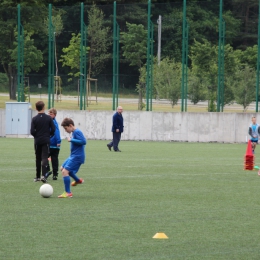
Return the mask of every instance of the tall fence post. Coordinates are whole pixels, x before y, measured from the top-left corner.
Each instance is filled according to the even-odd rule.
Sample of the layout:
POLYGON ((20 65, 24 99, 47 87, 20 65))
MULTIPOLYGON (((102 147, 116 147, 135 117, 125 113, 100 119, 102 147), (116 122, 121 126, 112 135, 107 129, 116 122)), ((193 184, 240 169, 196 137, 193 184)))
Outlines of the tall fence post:
POLYGON ((222 17, 223 9, 223 0, 220 0, 219 17, 219 36, 218 55, 218 80, 217 99, 217 112, 223 112, 224 106, 224 57, 225 51, 224 53, 225 43, 225 22, 222 17))
POLYGON ((258 112, 258 108, 259 92, 259 77, 260 61, 260 0, 259 0, 258 23, 258 48, 257 63, 257 67, 256 84, 256 112, 258 112))
POLYGON ((149 106, 151 112, 152 110, 152 104, 153 88, 153 61, 154 45, 154 25, 151 21, 151 35, 150 44, 151 48, 150 52, 151 58, 151 64, 150 68, 151 66, 150 79, 150 96, 149 98, 150 102, 149 106))
POLYGON ((17 62, 17 101, 19 102, 23 102, 25 101, 24 84, 24 31, 23 27, 21 23, 21 11, 20 4, 18 4, 18 11, 17 9, 18 15, 18 39, 17 37, 18 43, 17 62))
POLYGON ((119 41, 120 29, 116 19, 116 1, 114 1, 113 18, 113 88, 112 93, 113 91, 113 100, 112 109, 115 110, 118 105, 118 99, 119 79, 119 41))
POLYGON ((148 0, 148 23, 147 28, 148 26, 147 33, 147 62, 146 67, 147 65, 146 76, 146 111, 151 111, 152 109, 152 98, 153 84, 152 79, 153 81, 153 23, 152 23, 150 18, 151 16, 151 0, 148 0))
POLYGON ((48 60, 48 109, 51 109, 49 108, 54 107, 54 62, 55 64, 54 57, 54 47, 55 35, 54 37, 55 30, 52 21, 52 6, 53 5, 49 4, 49 16, 48 31, 49 41, 48 60))
POLYGON ((116 48, 117 46, 116 51, 116 107, 118 107, 118 100, 119 84, 119 49, 120 33, 120 29, 118 23, 117 24, 117 41, 116 48))
POLYGON ((181 90, 181 112, 187 111, 187 102, 188 82, 188 24, 186 18, 186 0, 184 0, 183 3, 183 19, 182 38, 182 71, 181 90))
POLYGON ((86 99, 88 98, 87 89, 86 91, 87 73, 87 53, 86 55, 87 49, 87 27, 85 23, 84 22, 84 5, 85 4, 81 3, 81 15, 80 20, 81 18, 80 28, 81 32, 80 53, 80 110, 85 110, 86 108, 86 99))

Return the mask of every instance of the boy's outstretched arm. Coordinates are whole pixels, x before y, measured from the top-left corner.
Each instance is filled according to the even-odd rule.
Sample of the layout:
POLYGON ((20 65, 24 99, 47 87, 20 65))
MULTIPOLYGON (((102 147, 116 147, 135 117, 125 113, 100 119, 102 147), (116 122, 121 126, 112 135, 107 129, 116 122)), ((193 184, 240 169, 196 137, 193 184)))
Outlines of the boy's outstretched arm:
POLYGON ((69 142, 71 142, 78 145, 86 145, 86 140, 81 139, 77 139, 73 138, 69 140, 71 141, 69 142))
POLYGON ((82 132, 77 132, 73 137, 75 138, 71 138, 70 141, 71 142, 78 145, 86 145, 87 142, 85 137, 84 136, 82 132))

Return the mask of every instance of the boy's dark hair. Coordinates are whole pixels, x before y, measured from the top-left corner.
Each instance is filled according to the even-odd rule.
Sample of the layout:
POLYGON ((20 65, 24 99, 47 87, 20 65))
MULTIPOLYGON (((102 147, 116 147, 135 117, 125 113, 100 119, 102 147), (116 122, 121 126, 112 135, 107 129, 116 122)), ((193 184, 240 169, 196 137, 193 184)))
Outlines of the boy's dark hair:
POLYGON ((74 126, 74 121, 72 119, 68 118, 64 118, 61 124, 61 126, 64 126, 62 127, 72 125, 74 126))
POLYGON ((35 107, 36 105, 36 110, 39 111, 43 110, 45 106, 44 102, 42 101, 38 101, 37 103, 36 101, 35 107))

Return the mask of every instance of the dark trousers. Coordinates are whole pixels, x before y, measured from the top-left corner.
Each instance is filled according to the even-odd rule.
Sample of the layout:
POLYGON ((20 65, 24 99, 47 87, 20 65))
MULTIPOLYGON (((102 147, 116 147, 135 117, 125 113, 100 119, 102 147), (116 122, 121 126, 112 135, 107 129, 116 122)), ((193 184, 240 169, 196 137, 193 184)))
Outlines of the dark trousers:
POLYGON ((34 145, 36 158, 36 178, 40 178, 42 174, 43 177, 49 170, 48 156, 49 154, 49 144, 43 144, 39 145, 34 145))
POLYGON ((119 150, 118 146, 121 139, 121 132, 113 132, 113 139, 108 145, 112 147, 113 146, 114 151, 115 151, 119 150))
POLYGON ((52 148, 50 148, 50 152, 49 156, 51 157, 51 162, 52 166, 53 176, 58 176, 59 161, 58 158, 60 149, 52 148))

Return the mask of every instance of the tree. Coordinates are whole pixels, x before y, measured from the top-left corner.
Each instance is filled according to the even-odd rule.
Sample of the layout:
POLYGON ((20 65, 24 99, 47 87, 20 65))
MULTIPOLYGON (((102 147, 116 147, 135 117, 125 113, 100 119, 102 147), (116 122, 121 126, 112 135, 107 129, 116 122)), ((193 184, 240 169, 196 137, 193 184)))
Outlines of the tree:
POLYGON ((121 34, 121 38, 120 43, 122 43, 122 54, 125 59, 129 62, 130 66, 136 66, 139 70, 145 62, 146 60, 147 38, 147 30, 145 30, 143 25, 142 24, 136 25, 138 24, 131 24, 127 22, 126 24, 127 26, 127 32, 122 32, 121 34))
POLYGON ((191 71, 188 75, 188 84, 189 98, 193 104, 197 104, 200 101, 206 100, 207 98, 207 89, 209 89, 208 87, 207 80, 206 82, 203 78, 191 73, 191 71))
MULTIPOLYGON (((89 23, 87 27, 87 34, 88 32, 87 40, 88 46, 84 52, 89 55, 87 56, 88 64, 88 72, 87 79, 98 75, 104 67, 105 62, 107 61, 110 56, 108 52, 108 48, 111 44, 111 40, 109 36, 109 27, 104 27, 104 15, 102 11, 93 4, 88 12, 88 19, 89 23)), ((61 57, 60 62, 62 62, 62 66, 69 66, 72 71, 68 73, 71 76, 78 77, 80 74, 80 47, 81 37, 80 33, 73 33, 69 43, 69 46, 62 49, 63 53, 64 53, 61 57)), ((90 94, 90 85, 88 81, 87 88, 90 94)))
MULTIPOLYGON (((206 40, 213 44, 218 44, 218 30, 219 8, 219 1, 187 1, 187 21, 189 25, 189 46, 194 45, 194 39, 202 43, 205 39, 206 40)), ((162 58, 165 57, 174 58, 177 62, 181 61, 182 41, 183 4, 181 0, 174 3, 168 3, 157 5, 153 9, 153 17, 158 17, 158 15, 162 15, 162 25, 161 46, 163 46, 161 53, 162 58)), ((224 10, 223 15, 226 25, 226 38, 225 40, 227 44, 232 44, 239 31, 241 23, 239 19, 235 17, 232 12, 224 10)), ((155 28, 155 36, 157 30, 156 22, 154 20, 155 28)))
POLYGON ((173 108, 175 104, 176 105, 180 97, 181 83, 181 64, 174 61, 167 57, 161 60, 160 65, 154 64, 153 82, 156 93, 159 98, 164 98, 170 100, 173 108))
MULTIPOLYGON (((57 49, 57 38, 62 32, 64 28, 63 29, 63 24, 62 17, 63 11, 61 10, 59 10, 56 15, 53 15, 52 18, 52 23, 54 27, 54 42, 55 48, 54 46, 55 54, 55 58, 56 76, 58 76, 58 66, 57 49)), ((44 21, 46 28, 45 32, 47 36, 49 33, 49 29, 48 31, 49 23, 49 18, 48 18, 44 20, 44 21)))
MULTIPOLYGON (((181 83, 181 64, 167 57, 161 60, 160 65, 157 64, 157 60, 158 59, 154 58, 153 71, 153 84, 154 88, 153 93, 158 99, 166 99, 170 101, 172 106, 176 105, 180 97, 181 83)), ((144 84, 146 77, 146 66, 143 66, 140 70, 140 75, 139 84, 144 84)))
MULTIPOLYGON (((192 74, 197 77, 202 82, 205 89, 200 93, 204 93, 208 91, 208 100, 216 100, 217 95, 218 73, 218 46, 212 45, 209 41, 205 40, 201 43, 195 40, 194 44, 191 48, 191 56, 190 56, 192 64, 192 74)), ((240 63, 237 54, 228 43, 225 47, 225 77, 231 77, 239 67, 240 63)), ((224 104, 228 104, 232 102, 234 97, 232 89, 229 84, 225 83, 224 96, 224 104)), ((197 99, 203 99, 203 94, 201 97, 197 97, 197 99)))
POLYGON ((234 0, 232 1, 231 2, 231 8, 233 12, 234 17, 238 17, 240 19, 241 27, 240 25, 240 30, 238 30, 238 36, 235 40, 236 47, 243 50, 247 47, 257 43, 257 25, 256 27, 258 20, 258 9, 259 1, 257 0, 234 0))
MULTIPOLYGON (((140 25, 134 24, 126 23, 127 28, 127 32, 121 32, 121 38, 120 43, 122 43, 122 54, 123 56, 130 65, 131 66, 137 67, 140 73, 145 69, 141 69, 146 60, 147 40, 147 30, 145 30, 143 24, 138 24, 140 25)), ((143 99, 145 82, 143 78, 141 77, 143 76, 139 77, 139 82, 137 85, 137 90, 139 94, 139 98, 138 107, 139 110, 142 110, 144 106, 142 101, 143 99)))
POLYGON ((245 65, 244 67, 238 70, 235 74, 234 80, 232 86, 234 90, 235 99, 237 103, 242 105, 243 107, 244 112, 245 112, 248 106, 255 98, 255 89, 256 91, 255 83, 256 85, 255 79, 256 71, 248 66, 249 65, 245 65))
MULTIPOLYGON (((101 72, 104 67, 105 63, 111 56, 108 52, 108 49, 112 42, 112 38, 110 36, 110 28, 105 26, 104 14, 102 10, 98 8, 94 3, 90 8, 88 12, 88 42, 89 46, 88 65, 88 74, 87 79, 97 76, 101 72)), ((90 80, 87 80, 87 90, 89 94, 88 96, 91 97, 91 91, 90 80)))
POLYGON ((248 66, 252 68, 256 68, 257 61, 258 47, 259 46, 255 45, 251 47, 248 47, 243 51, 239 49, 235 51, 235 54, 237 58, 238 58, 241 65, 244 66, 247 64, 248 64, 248 66))
MULTIPOLYGON (((9 84, 9 95, 11 100, 16 100, 17 74, 17 19, 16 21, 17 14, 17 10, 16 1, 1 1, 0 6, 0 63, 2 67, 8 78, 9 84)), ((42 60, 42 56, 39 50, 34 46, 34 42, 32 38, 33 34, 42 29, 42 16, 32 7, 27 7, 26 5, 34 4, 34 1, 28 1, 24 1, 21 5, 22 21, 24 29, 24 60, 25 72, 27 71, 36 70, 43 65, 42 60), (32 24, 31 20, 35 21, 32 24), (26 13, 26 15, 22 14, 26 13)), ((37 9, 42 7, 40 2, 37 9)))
MULTIPOLYGON (((24 35, 24 74, 28 74, 32 71, 38 71, 40 67, 41 67, 45 64, 41 61, 43 60, 42 52, 35 47, 33 38, 31 40, 31 35, 27 32, 25 30, 24 35)), ((15 48, 11 53, 11 59, 10 63, 14 68, 17 64, 16 61, 18 53, 18 45, 16 41, 14 44, 15 48)))
POLYGON ((2 91, 6 91, 8 88, 8 78, 6 74, 4 73, 0 73, 0 90, 2 91))
MULTIPOLYGON (((192 75, 196 79, 193 84, 200 82, 202 83, 199 87, 197 84, 196 88, 200 87, 200 91, 196 93, 196 98, 193 98, 193 102, 195 101, 204 100, 205 96, 203 93, 207 92, 208 96, 208 100, 212 103, 216 100, 217 82, 217 47, 211 45, 211 43, 205 40, 203 43, 199 43, 195 39, 194 44, 191 48, 191 56, 190 56, 192 64, 192 75)), ((188 88, 189 94, 193 92, 193 88, 188 88)), ((213 107, 213 104, 210 106, 213 107)))
MULTIPOLYGON (((60 63, 61 62, 62 62, 62 66, 67 66, 71 68, 72 72, 67 73, 71 76, 78 77, 79 77, 80 73, 80 44, 81 38, 80 34, 78 34, 72 33, 72 36, 68 47, 62 49, 64 55, 61 55, 60 63)), ((86 49, 86 53, 87 55, 87 51, 86 49)))
POLYGON ((103 11, 98 8, 94 3, 88 12, 88 42, 89 46, 88 65, 88 79, 99 74, 103 68, 105 63, 110 56, 108 49, 111 44, 112 37, 109 37, 110 28, 104 26, 105 21, 104 20, 104 15, 103 11))

